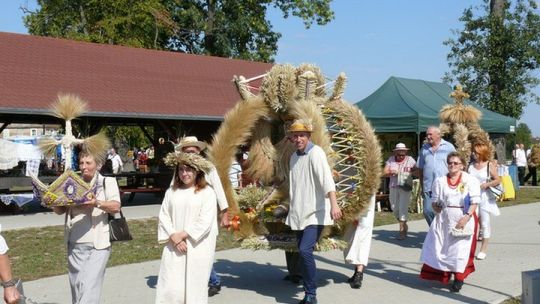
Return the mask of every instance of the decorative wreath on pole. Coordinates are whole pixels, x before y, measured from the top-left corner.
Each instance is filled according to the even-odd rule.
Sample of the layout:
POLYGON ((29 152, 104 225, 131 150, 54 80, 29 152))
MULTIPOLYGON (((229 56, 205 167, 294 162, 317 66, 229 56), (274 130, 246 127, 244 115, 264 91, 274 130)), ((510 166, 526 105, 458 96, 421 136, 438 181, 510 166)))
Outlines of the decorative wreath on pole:
MULTIPOLYGON (((241 76, 234 79, 236 85, 242 98, 225 116, 224 121, 213 139, 213 143, 209 148, 209 156, 220 176, 229 204, 229 211, 240 220, 239 231, 235 234, 244 241, 244 247, 256 249, 263 248, 280 248, 292 250, 296 245, 286 232, 287 228, 283 222, 288 209, 289 180, 288 182, 289 160, 295 149, 293 144, 288 140, 285 130, 292 121, 302 119, 311 122, 313 129, 311 140, 326 152, 330 165, 333 169, 338 195, 338 201, 344 216, 337 226, 353 221, 368 205, 370 200, 379 188, 381 172, 381 150, 375 133, 359 109, 342 99, 346 78, 342 72, 333 83, 333 90, 328 96, 326 88, 329 84, 317 66, 304 64, 297 67, 290 65, 276 65, 267 74, 247 80, 241 76), (264 190, 257 196, 255 189, 248 189, 257 199, 257 203, 246 203, 236 195, 228 178, 228 174, 235 155, 241 146, 249 146, 249 168, 245 173, 259 182, 264 190), (248 83, 261 78, 263 82, 256 92, 248 83)), ((344 244, 326 239, 319 243, 319 249, 342 248, 344 244)))
MULTIPOLYGON (((472 106, 463 104, 463 99, 466 99, 470 96, 462 89, 461 85, 457 85, 456 89, 449 95, 455 100, 454 104, 447 105, 442 108, 439 114, 441 135, 452 134, 456 147, 457 152, 461 155, 464 160, 469 161, 471 154, 471 149, 475 144, 480 143, 484 144, 489 148, 491 160, 493 158, 495 149, 489 137, 489 134, 482 129, 478 123, 481 117, 481 112, 472 106)), ((464 164, 466 168, 469 164, 464 164)))

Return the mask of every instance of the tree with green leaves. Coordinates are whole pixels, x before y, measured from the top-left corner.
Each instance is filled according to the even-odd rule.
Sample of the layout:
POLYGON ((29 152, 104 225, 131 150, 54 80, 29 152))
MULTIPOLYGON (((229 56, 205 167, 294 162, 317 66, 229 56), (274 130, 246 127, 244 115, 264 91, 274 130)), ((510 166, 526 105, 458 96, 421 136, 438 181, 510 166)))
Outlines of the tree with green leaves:
POLYGON ((314 24, 325 25, 335 17, 330 7, 331 0, 155 0, 37 0, 39 7, 36 11, 26 11, 25 24, 31 34, 44 36, 61 37, 77 40, 183 52, 269 62, 277 52, 277 43, 282 34, 272 31, 272 26, 266 16, 267 10, 273 7, 280 10, 286 19, 291 15, 302 19, 306 28, 314 24))
POLYGON ((529 147, 532 141, 532 133, 530 129, 527 124, 523 123, 519 123, 516 129, 515 137, 516 139, 516 143, 523 144, 526 146, 524 147, 529 147))
POLYGON ((114 139, 113 145, 118 148, 121 146, 127 149, 132 148, 148 148, 152 144, 144 134, 141 129, 137 126, 107 126, 106 130, 108 137, 114 139))
POLYGON ((462 31, 453 30, 455 37, 443 42, 451 48, 447 57, 451 70, 445 74, 443 80, 448 83, 459 82, 465 87, 471 98, 487 109, 519 119, 522 115, 524 106, 531 102, 540 103, 540 98, 532 91, 540 82, 533 72, 540 67, 540 18, 536 2, 532 0, 517 0, 512 3, 506 0, 484 0, 484 4, 478 7, 466 8, 460 20, 465 25, 462 31))

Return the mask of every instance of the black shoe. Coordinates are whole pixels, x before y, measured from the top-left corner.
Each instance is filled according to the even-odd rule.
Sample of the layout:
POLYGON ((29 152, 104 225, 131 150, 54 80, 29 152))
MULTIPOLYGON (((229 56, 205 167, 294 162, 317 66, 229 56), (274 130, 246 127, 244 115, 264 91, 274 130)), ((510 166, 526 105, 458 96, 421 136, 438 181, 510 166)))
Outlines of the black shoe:
POLYGON ((349 278, 347 280, 348 283, 352 283, 353 281, 353 279, 357 272, 356 268, 354 271, 354 274, 349 278))
POLYGON ((302 280, 302 276, 298 275, 293 275, 290 277, 290 281, 295 284, 299 284, 302 280))
POLYGON ((349 280, 349 281, 351 288, 355 289, 359 289, 362 285, 363 277, 363 272, 356 272, 349 280))
POLYGON ((451 291, 454 292, 459 292, 461 289, 464 283, 463 281, 457 280, 455 279, 453 282, 453 283, 450 288, 451 291))
POLYGON ((211 297, 219 293, 221 289, 221 284, 217 285, 213 285, 209 286, 208 291, 208 296, 211 297))
POLYGON ((316 297, 312 295, 305 295, 304 299, 299 302, 299 304, 316 304, 318 303, 316 297))

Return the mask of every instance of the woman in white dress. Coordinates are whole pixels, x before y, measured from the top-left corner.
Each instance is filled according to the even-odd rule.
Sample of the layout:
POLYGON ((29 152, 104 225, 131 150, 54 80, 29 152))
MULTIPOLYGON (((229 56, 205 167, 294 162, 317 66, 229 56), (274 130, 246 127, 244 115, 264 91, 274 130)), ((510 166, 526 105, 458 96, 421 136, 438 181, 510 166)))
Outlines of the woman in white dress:
POLYGON ((481 199, 479 207, 480 226, 482 230, 482 244, 479 252, 476 256, 477 260, 482 260, 486 258, 487 247, 491 234, 490 216, 500 216, 500 212, 496 202, 496 198, 490 194, 489 187, 494 187, 500 185, 500 178, 497 172, 497 164, 495 160, 490 161, 489 159, 490 155, 488 146, 484 144, 474 144, 472 153, 473 161, 470 165, 468 171, 470 175, 474 177, 479 181, 481 190, 481 199))
POLYGON ((430 227, 422 248, 421 260, 424 264, 420 275, 421 279, 434 280, 447 284, 453 274, 454 280, 450 288, 451 292, 459 292, 463 285, 465 278, 475 270, 474 263, 474 254, 476 246, 477 218, 475 211, 480 200, 480 185, 476 179, 463 171, 464 161, 457 152, 452 152, 447 156, 448 175, 437 178, 433 185, 432 192, 432 205, 436 216, 430 227))
POLYGON ((166 159, 166 163, 176 167, 175 176, 173 184, 166 192, 159 215, 158 238, 159 243, 166 243, 162 256, 156 294, 156 303, 174 303, 199 304, 208 303, 208 297, 207 286, 213 262, 218 231, 217 222, 217 202, 213 189, 207 185, 204 177, 206 172, 211 168, 211 164, 199 155, 191 153, 182 153, 178 154, 170 153, 166 159))

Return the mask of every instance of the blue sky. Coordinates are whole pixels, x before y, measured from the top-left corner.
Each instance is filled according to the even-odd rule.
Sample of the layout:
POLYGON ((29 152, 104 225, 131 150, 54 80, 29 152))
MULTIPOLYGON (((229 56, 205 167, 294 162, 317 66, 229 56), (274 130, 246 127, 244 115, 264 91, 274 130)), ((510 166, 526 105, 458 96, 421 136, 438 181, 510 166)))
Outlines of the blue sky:
MULTIPOLYGON (((465 8, 474 5, 479 5, 484 1, 478 0, 413 0, 394 0, 356 1, 334 0, 332 6, 336 16, 335 20, 325 26, 314 26, 306 30, 298 18, 283 19, 280 12, 271 9, 269 16, 275 30, 282 33, 275 62, 297 64, 306 62, 318 65, 327 77, 334 78, 341 72, 345 72, 349 78, 345 96, 351 103, 365 98, 392 76, 438 81, 448 69, 446 58, 449 49, 441 43, 452 36, 451 30, 462 28, 458 20, 465 8)), ((21 19, 23 14, 19 7, 25 5, 35 8, 35 0, 5 0, 0 3, 0 31, 23 33, 27 32, 21 19)), ((535 136, 540 136, 540 105, 533 104, 526 107, 520 121, 527 124, 535 136)), ((535 92, 540 95, 540 88, 536 88, 535 92)))

